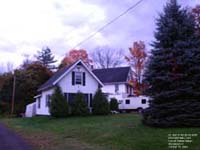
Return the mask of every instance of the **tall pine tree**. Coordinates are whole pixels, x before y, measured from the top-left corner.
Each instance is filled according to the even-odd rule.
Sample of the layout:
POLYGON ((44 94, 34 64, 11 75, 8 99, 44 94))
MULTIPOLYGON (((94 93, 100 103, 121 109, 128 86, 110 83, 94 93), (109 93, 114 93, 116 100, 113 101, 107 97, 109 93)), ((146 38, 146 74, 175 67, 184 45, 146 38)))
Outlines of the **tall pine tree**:
POLYGON ((153 47, 152 54, 150 58, 146 72, 144 76, 147 83, 149 83, 149 88, 146 92, 152 99, 150 103, 150 107, 144 111, 143 116, 143 123, 153 126, 164 127, 198 126, 200 126, 200 40, 195 33, 195 25, 194 20, 190 13, 185 9, 178 5, 176 0, 172 0, 168 2, 164 8, 164 13, 160 14, 159 18, 157 20, 157 26, 155 34, 155 39, 156 39, 152 45, 153 47))
POLYGON ((45 47, 47 48, 43 48, 40 52, 39 50, 37 55, 36 56, 36 57, 38 61, 49 69, 55 69, 55 66, 53 64, 57 61, 53 58, 55 57, 53 56, 50 48, 49 47, 45 47))

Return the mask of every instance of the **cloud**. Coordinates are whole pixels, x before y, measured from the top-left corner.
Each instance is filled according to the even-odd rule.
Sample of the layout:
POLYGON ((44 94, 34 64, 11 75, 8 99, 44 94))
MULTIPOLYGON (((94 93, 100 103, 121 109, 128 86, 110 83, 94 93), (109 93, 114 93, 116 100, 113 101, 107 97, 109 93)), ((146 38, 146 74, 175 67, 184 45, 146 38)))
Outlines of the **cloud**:
MULTIPOLYGON (((72 48, 95 32, 101 27, 124 11, 132 5, 133 5, 138 1, 134 0, 123 0, 125 1, 117 0, 75 0, 71 1, 61 0, 20 0, 16 1, 12 0, 0 0, 0 63, 3 62, 12 61, 16 68, 23 60, 26 54, 32 56, 44 46, 49 46, 59 60, 72 48)), ((153 39, 153 33, 155 29, 155 18, 157 18, 159 12, 161 12, 166 1, 162 0, 154 1, 146 0, 125 15, 120 18, 102 31, 97 33, 96 35, 82 44, 77 48, 83 48, 87 50, 92 51, 95 47, 103 45, 108 45, 114 48, 122 48, 126 51, 132 45, 133 41, 142 40, 149 44, 153 39)), ((198 0, 183 0, 184 6, 195 6, 198 2, 198 0)))

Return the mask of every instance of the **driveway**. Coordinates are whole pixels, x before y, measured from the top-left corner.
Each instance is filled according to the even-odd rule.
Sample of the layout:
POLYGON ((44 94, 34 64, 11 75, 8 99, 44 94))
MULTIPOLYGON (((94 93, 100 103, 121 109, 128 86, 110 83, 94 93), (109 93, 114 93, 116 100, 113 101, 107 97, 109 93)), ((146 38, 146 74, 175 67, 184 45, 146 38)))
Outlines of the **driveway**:
POLYGON ((21 137, 17 135, 13 132, 6 128, 4 125, 0 124, 0 150, 32 150, 32 147, 25 142, 21 137))

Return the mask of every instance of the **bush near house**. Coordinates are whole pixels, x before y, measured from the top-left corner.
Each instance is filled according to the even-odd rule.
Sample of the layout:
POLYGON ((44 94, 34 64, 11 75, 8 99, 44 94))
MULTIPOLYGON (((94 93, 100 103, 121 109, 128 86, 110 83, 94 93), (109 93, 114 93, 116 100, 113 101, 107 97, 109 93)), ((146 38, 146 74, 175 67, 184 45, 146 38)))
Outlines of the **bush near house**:
POLYGON ((50 113, 52 117, 60 118, 61 117, 67 117, 68 115, 68 105, 67 101, 62 93, 62 92, 59 86, 58 85, 55 89, 54 93, 52 94, 50 106, 50 113))
POLYGON ((102 89, 98 89, 96 93, 95 94, 93 101, 93 114, 96 115, 105 115, 109 114, 110 110, 109 104, 107 99, 103 94, 101 90, 102 89))
POLYGON ((72 115, 81 116, 85 116, 89 114, 89 112, 85 98, 83 94, 81 93, 77 93, 75 97, 74 101, 72 105, 72 115))
POLYGON ((111 98, 110 105, 110 110, 113 111, 118 111, 118 102, 116 98, 111 98))

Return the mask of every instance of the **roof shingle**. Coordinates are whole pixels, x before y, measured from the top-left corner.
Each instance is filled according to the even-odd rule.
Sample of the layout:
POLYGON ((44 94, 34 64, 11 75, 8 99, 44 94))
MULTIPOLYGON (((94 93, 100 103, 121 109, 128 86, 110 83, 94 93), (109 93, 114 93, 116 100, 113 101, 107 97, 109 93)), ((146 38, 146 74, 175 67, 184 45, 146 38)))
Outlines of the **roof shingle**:
POLYGON ((64 73, 71 67, 74 63, 61 69, 56 72, 52 77, 39 87, 38 91, 40 91, 44 89, 52 87, 54 82, 64 73))
POLYGON ((101 82, 106 83, 122 82, 126 82, 127 80, 128 75, 130 70, 130 67, 117 67, 119 68, 114 68, 98 69, 94 69, 92 72, 99 78, 101 82))

